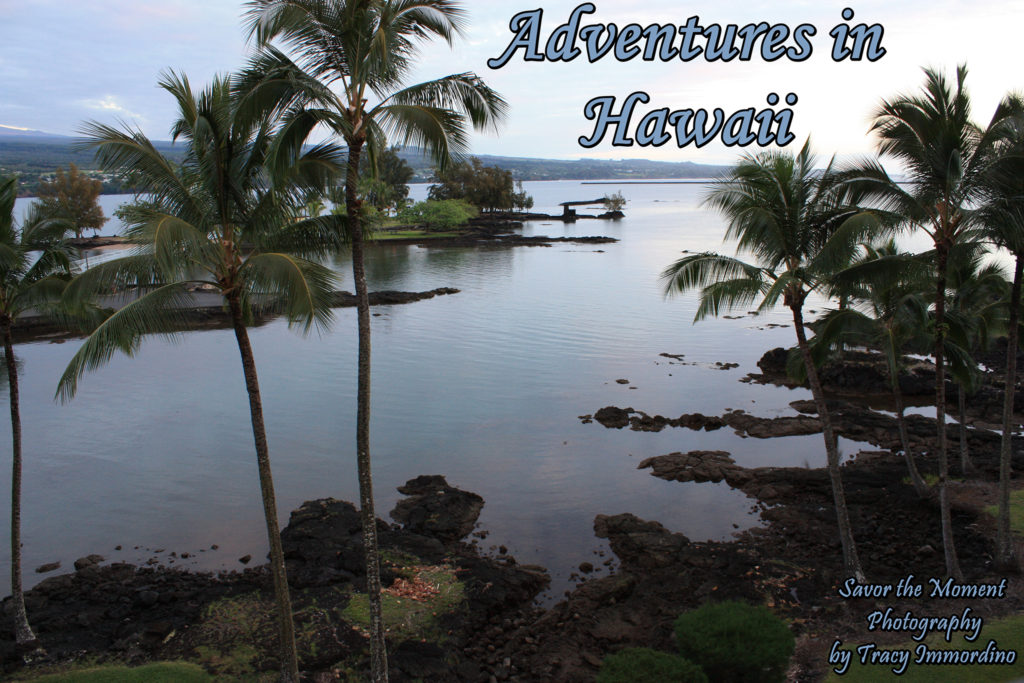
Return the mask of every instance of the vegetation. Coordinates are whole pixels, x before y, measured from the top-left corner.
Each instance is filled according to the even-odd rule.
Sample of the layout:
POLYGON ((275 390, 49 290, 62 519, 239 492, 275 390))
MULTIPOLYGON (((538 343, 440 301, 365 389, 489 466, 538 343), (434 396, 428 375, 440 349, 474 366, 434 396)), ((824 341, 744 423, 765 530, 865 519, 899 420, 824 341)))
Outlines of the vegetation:
POLYGON ((70 226, 64 219, 45 216, 38 204, 33 204, 26 219, 20 226, 15 224, 14 211, 17 185, 16 178, 0 179, 0 325, 7 371, 12 440, 11 559, 11 584, 16 643, 25 648, 36 643, 36 638, 28 622, 22 586, 21 493, 23 457, 19 381, 11 329, 20 315, 30 309, 46 312, 54 307, 60 300, 71 274, 69 250, 64 239, 70 226))
POLYGON ((398 147, 391 147, 378 153, 372 163, 369 155, 363 157, 360 164, 360 176, 359 195, 368 204, 382 212, 398 211, 405 205, 409 190, 408 185, 414 174, 412 167, 398 155, 398 147))
POLYGON ((97 200, 102 188, 102 182, 90 178, 79 172, 75 165, 71 163, 69 171, 66 175, 62 168, 57 168, 55 180, 42 182, 38 188, 40 210, 45 216, 67 220, 77 239, 81 237, 83 230, 92 229, 97 233, 107 220, 97 200))
POLYGON ((597 677, 597 683, 708 683, 708 678, 700 666, 679 656, 646 648, 628 648, 605 658, 597 677))
POLYGON ((448 200, 430 200, 423 202, 418 202, 406 208, 399 214, 398 218, 401 223, 416 225, 425 225, 429 229, 435 231, 444 231, 456 227, 464 225, 478 213, 475 207, 462 200, 452 199, 448 200))
MULTIPOLYGON (((435 641, 444 637, 438 618, 458 608, 465 600, 465 585, 457 578, 455 568, 448 566, 407 565, 398 570, 399 578, 393 586, 384 592, 382 603, 384 621, 388 626, 389 633, 400 638, 427 638, 435 641)), ((364 593, 354 593, 343 613, 345 620, 368 631, 371 625, 371 620, 368 596, 364 593)))
POLYGON ((1000 650, 1014 650, 1017 654, 1016 661, 1011 665, 914 665, 915 651, 921 644, 912 640, 880 647, 905 649, 910 651, 911 661, 905 672, 898 676, 893 673, 890 665, 861 665, 855 652, 848 670, 841 677, 831 672, 826 683, 874 683, 881 681, 920 683, 960 683, 968 679, 973 683, 1001 683, 1018 680, 1024 675, 1024 659, 1019 656, 1024 647, 1024 615, 1016 615, 1005 619, 986 621, 978 638, 972 642, 955 636, 951 642, 946 642, 943 634, 933 634, 922 642, 930 648, 938 649, 983 650, 991 640, 995 640, 1000 650))
POLYGON ((434 184, 429 187, 429 198, 434 201, 455 200, 463 200, 486 212, 503 211, 532 208, 533 200, 522 188, 521 182, 517 185, 511 172, 502 169, 495 166, 486 166, 476 157, 469 161, 451 165, 447 168, 438 171, 434 184))
MULTIPOLYGON (((369 637, 372 680, 388 680, 385 632, 402 639, 446 638, 438 617, 462 608, 467 590, 451 566, 420 566, 415 558, 379 553, 370 456, 371 342, 364 246, 373 227, 393 216, 428 230, 392 232, 390 238, 448 235, 478 213, 531 208, 534 200, 522 189, 522 171, 465 156, 468 128, 494 128, 506 112, 504 100, 470 72, 407 86, 422 40, 452 41, 464 31, 465 9, 455 0, 248 0, 245 26, 258 50, 243 74, 219 78, 197 93, 182 75, 167 73, 160 84, 179 105, 171 137, 182 143, 173 157, 136 130, 87 123, 85 149, 95 153, 107 181, 124 183, 146 196, 117 212, 140 252, 87 270, 72 281, 66 232, 100 228, 106 220, 96 201, 104 183, 71 166, 37 183, 41 200, 20 226, 13 221, 17 179, 0 179, 0 314, 12 424, 12 617, 19 647, 37 642, 26 615, 21 568, 22 411, 11 327, 27 309, 88 312, 98 296, 120 295, 119 304, 76 351, 57 388, 60 399, 72 399, 84 374, 108 361, 118 349, 132 355, 146 335, 174 333, 195 285, 217 292, 229 312, 245 379, 271 562, 274 604, 254 593, 209 603, 196 629, 198 660, 221 677, 250 678, 261 668, 259 642, 280 642, 281 681, 299 680, 299 650, 315 658, 319 632, 336 639, 339 622, 369 637), (321 262, 346 244, 350 245, 358 307, 358 372, 355 446, 367 580, 365 594, 334 588, 332 609, 312 605, 297 635, 285 568, 259 383, 247 326, 261 311, 281 311, 304 331, 329 323, 334 276, 321 262), (407 207, 408 183, 419 169, 407 161, 425 154, 437 169, 429 200, 407 207), (381 589, 380 562, 401 563, 395 585, 381 589), (325 126, 346 144, 309 144, 309 135, 325 126)), ((840 475, 838 447, 818 367, 828 352, 864 346, 883 352, 909 478, 921 496, 938 489, 947 574, 962 579, 952 532, 946 430, 946 371, 957 381, 962 474, 971 471, 965 405, 980 373, 974 355, 1003 327, 1009 333, 998 504, 987 510, 998 518, 997 565, 1013 568, 1014 534, 1024 534, 1024 491, 1009 492, 1024 250, 1024 100, 1007 96, 986 127, 972 121, 964 66, 952 83, 939 71, 926 70, 922 90, 883 101, 873 117, 879 153, 902 163, 909 182, 893 180, 877 160, 843 170, 818 168, 808 142, 799 152, 762 152, 744 156, 704 200, 728 221, 727 236, 749 260, 707 252, 681 257, 661 273, 668 294, 700 290, 694 321, 757 302, 759 312, 783 304, 792 314, 798 353, 792 356, 809 385, 821 423, 845 573, 864 580, 840 475), (920 476, 908 435, 899 378, 906 355, 930 352, 935 357, 938 475, 920 476), (912 229, 926 232, 934 246, 927 254, 900 253, 891 235, 912 229), (804 310, 812 294, 839 300, 806 337, 804 310), (984 259, 991 243, 1014 254, 1013 284, 984 259)), ((795 644, 788 626, 766 608, 726 601, 680 615, 674 628, 683 657, 644 648, 630 648, 606 657, 598 681, 782 681, 795 644)), ((137 669, 95 666, 36 680, 209 680, 192 665, 165 663, 137 669)), ((1021 650, 1023 616, 990 623, 972 649, 998 639, 1003 650, 1021 650)), ((903 680, 961 680, 963 668, 912 667, 903 680)), ((971 669, 974 681, 1020 674, 1020 662, 1013 667, 971 669)), ((848 680, 878 680, 879 667, 853 667, 848 680)), ((627 200, 619 192, 603 198, 608 211, 620 211, 627 200)))
MULTIPOLYGON (((583 180, 621 179, 625 180, 714 178, 724 172, 727 167, 683 162, 663 162, 633 159, 607 160, 594 159, 562 160, 478 155, 484 164, 510 171, 515 179, 523 181, 576 179, 583 180)), ((70 139, 38 140, 20 136, 17 140, 0 139, 0 172, 20 175, 19 196, 34 196, 37 192, 38 183, 52 175, 58 167, 74 163, 87 174, 103 181, 103 195, 132 192, 132 185, 115 176, 98 172, 91 153, 72 148, 70 139)), ((435 164, 432 158, 417 146, 409 145, 397 149, 397 154, 414 171, 410 182, 428 182, 435 176, 435 164)), ((168 142, 152 142, 169 159, 180 162, 181 150, 168 142)))
POLYGON ((604 200, 604 204, 607 210, 611 212, 617 212, 622 210, 626 204, 626 200, 620 191, 609 195, 605 195, 604 200))
POLYGON ((683 656, 699 664, 711 680, 717 683, 744 683, 748 681, 759 681, 763 683, 779 683, 784 680, 787 667, 795 647, 794 637, 785 623, 765 607, 736 602, 722 602, 703 606, 680 616, 675 623, 676 638, 683 656))
MULTIPOLYGON (((1010 497, 1012 424, 1017 383, 1017 350, 1019 343, 1019 331, 1022 283, 1024 279, 1024 202, 1020 201, 1024 193, 1024 169, 1020 169, 1020 149, 1024 144, 1024 123, 1018 121, 1009 127, 1006 136, 998 144, 999 156, 992 177, 987 200, 980 212, 984 226, 984 237, 996 245, 1009 251, 1014 256, 1014 268, 1010 292, 1007 325, 1007 354, 1002 421, 999 475, 996 564, 1002 571, 1011 571, 1016 567, 1015 545, 1011 537, 1011 504, 1010 497)), ((1010 98, 1009 103, 1018 114, 1024 110, 1024 104, 1017 98, 1010 98)))
MULTIPOLYGON (((1011 534, 1015 534, 1024 538, 1024 489, 1018 489, 1009 496, 1009 512, 1010 522, 1009 526, 1011 534)), ((1002 513, 1002 509, 1000 505, 986 507, 986 512, 997 518, 1002 513)))
POLYGON ((914 255, 900 252, 893 240, 881 245, 862 244, 864 253, 849 266, 835 274, 832 279, 833 292, 842 300, 844 305, 828 312, 819 320, 812 346, 831 350, 857 346, 879 349, 884 355, 897 415, 901 443, 910 479, 919 496, 928 496, 929 488, 918 470, 907 433, 904 402, 899 382, 899 374, 903 366, 903 355, 912 345, 916 349, 926 344, 924 332, 928 325, 927 305, 923 295, 927 286, 928 264, 914 255))
POLYGON ((719 210, 729 223, 726 239, 736 239, 738 250, 747 250, 758 258, 756 266, 734 258, 708 252, 682 257, 661 273, 669 295, 699 288, 701 298, 694 322, 724 310, 747 306, 760 299, 759 310, 767 310, 781 303, 791 310, 798 343, 819 417, 822 422, 828 466, 843 551, 845 569, 849 575, 864 578, 853 537, 840 474, 837 444, 824 394, 806 336, 803 315, 804 302, 811 293, 825 291, 832 275, 852 258, 858 239, 877 223, 876 217, 852 204, 836 185, 831 164, 819 174, 808 143, 798 153, 770 152, 744 156, 726 179, 706 196, 705 204, 719 210))
POLYGON ((214 679, 197 665, 183 662, 161 662, 135 667, 116 665, 94 666, 73 669, 65 672, 45 675, 25 680, 35 683, 208 683, 214 679))
POLYGON ((330 145, 292 156, 278 141, 289 129, 268 118, 250 119, 240 116, 233 78, 218 78, 202 92, 194 93, 186 77, 168 72, 159 84, 176 99, 180 109, 172 134, 185 142, 188 151, 180 168, 162 156, 141 132, 116 129, 93 122, 83 131, 104 167, 120 173, 132 173, 150 200, 131 208, 126 235, 141 246, 142 253, 95 266, 77 278, 68 290, 72 303, 109 291, 132 291, 138 295, 98 326, 73 357, 57 388, 61 398, 71 399, 82 374, 106 362, 117 349, 131 354, 146 334, 169 334, 179 328, 180 309, 190 300, 189 285, 207 285, 220 294, 230 312, 247 389, 277 604, 283 680, 297 681, 298 674, 293 625, 258 378, 247 328, 257 310, 275 306, 305 330, 329 322, 333 274, 325 267, 294 254, 322 255, 338 247, 338 218, 331 216, 294 222, 301 189, 322 187, 339 153, 330 145))
POLYGON ((459 236, 459 232, 439 232, 427 230, 385 230, 376 235, 375 240, 379 242, 385 242, 391 240, 418 239, 422 238, 427 239, 439 239, 459 236))
POLYGON ((372 161, 385 149, 389 135, 405 144, 423 145, 443 172, 451 156, 465 152, 467 123, 479 129, 494 128, 505 113, 507 103, 473 73, 456 74, 410 86, 404 82, 416 59, 421 41, 437 38, 449 43, 464 31, 464 9, 451 0, 422 0, 411 4, 402 0, 249 0, 246 21, 250 36, 262 48, 248 68, 245 86, 253 108, 294 113, 289 129, 291 145, 299 146, 317 124, 326 123, 346 142, 348 155, 344 194, 357 300, 358 342, 357 430, 356 449, 370 612, 371 670, 374 682, 388 679, 370 455, 370 313, 364 261, 363 209, 358 193, 360 163, 364 150, 372 161), (295 62, 271 43, 280 40, 295 54, 295 62))
POLYGON ((963 65, 957 69, 955 84, 951 84, 940 72, 926 68, 924 86, 918 95, 902 95, 882 102, 876 113, 872 129, 879 138, 878 152, 899 161, 905 169, 907 184, 891 179, 878 162, 871 162, 851 174, 864 193, 864 198, 873 201, 897 219, 897 226, 924 231, 934 242, 934 357, 936 368, 936 411, 939 475, 938 485, 946 572, 959 580, 963 578, 954 544, 949 498, 946 484, 948 477, 948 459, 945 420, 946 407, 945 380, 946 297, 949 259, 951 249, 974 238, 974 206, 983 203, 992 186, 992 170, 1002 140, 1013 130, 1017 106, 1009 98, 1001 104, 987 127, 980 127, 971 120, 971 103, 966 87, 967 68, 963 65))
POLYGON ((946 355, 950 362, 950 372, 957 385, 960 463, 961 472, 965 477, 974 470, 969 451, 966 405, 968 395, 976 392, 981 383, 981 374, 971 354, 988 350, 994 333, 1003 331, 1009 288, 1001 267, 992 263, 984 263, 986 253, 979 244, 973 244, 966 248, 953 250, 950 255, 948 286, 948 314, 950 322, 946 345, 946 355))

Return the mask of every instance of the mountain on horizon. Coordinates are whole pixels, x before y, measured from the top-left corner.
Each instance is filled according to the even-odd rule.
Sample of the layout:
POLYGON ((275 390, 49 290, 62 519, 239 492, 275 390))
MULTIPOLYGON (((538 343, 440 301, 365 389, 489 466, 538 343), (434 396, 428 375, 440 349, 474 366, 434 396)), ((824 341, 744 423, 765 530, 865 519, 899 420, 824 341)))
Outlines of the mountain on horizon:
POLYGON ((73 138, 69 136, 49 133, 42 131, 20 127, 0 124, 0 139, 20 138, 40 140, 44 139, 56 141, 61 140, 70 142, 73 138))
MULTIPOLYGON (((642 159, 554 159, 474 154, 484 165, 497 167, 510 171, 515 179, 527 181, 548 180, 601 180, 688 179, 717 177, 727 170, 726 166, 701 164, 690 161, 667 162, 642 159)), ((97 170, 92 150, 74 148, 76 137, 0 124, 0 173, 20 173, 23 183, 56 170, 74 163, 83 170, 97 170)), ((406 147, 398 153, 414 170, 413 182, 429 182, 434 174, 434 162, 419 147, 406 147)), ((184 147, 167 141, 153 140, 154 147, 174 161, 180 161, 184 152, 184 147)))

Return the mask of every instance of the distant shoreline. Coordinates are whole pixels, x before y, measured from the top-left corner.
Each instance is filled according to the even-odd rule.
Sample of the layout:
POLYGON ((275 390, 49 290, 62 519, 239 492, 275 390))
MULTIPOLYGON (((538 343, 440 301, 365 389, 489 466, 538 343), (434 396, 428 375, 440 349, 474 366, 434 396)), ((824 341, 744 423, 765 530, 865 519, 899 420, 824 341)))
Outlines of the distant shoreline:
POLYGON ((591 181, 580 181, 584 185, 664 185, 673 184, 696 185, 717 184, 725 181, 713 179, 704 179, 702 180, 639 180, 617 181, 613 180, 591 181))

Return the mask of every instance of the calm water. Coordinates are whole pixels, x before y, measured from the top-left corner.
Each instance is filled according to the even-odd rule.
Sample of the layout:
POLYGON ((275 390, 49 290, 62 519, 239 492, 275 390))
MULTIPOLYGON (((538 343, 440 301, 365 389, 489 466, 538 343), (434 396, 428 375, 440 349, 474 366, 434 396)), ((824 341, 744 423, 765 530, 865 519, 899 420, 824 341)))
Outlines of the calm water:
MULTIPOLYGON (((618 244, 476 249, 382 246, 370 250, 367 263, 371 289, 425 290, 448 285, 463 292, 410 305, 377 308, 373 324, 372 448, 378 514, 384 518, 400 496, 394 489, 417 474, 444 474, 452 484, 482 494, 486 502, 480 525, 491 532, 483 546, 503 544, 523 563, 540 563, 553 571, 555 594, 565 588, 569 572, 605 545, 592 532, 594 515, 630 512, 696 539, 728 539, 735 530, 758 523, 749 498, 722 485, 669 483, 635 468, 640 459, 676 451, 722 448, 746 466, 824 464, 820 435, 771 440, 741 439, 727 429, 709 433, 669 429, 655 435, 582 424, 577 417, 611 404, 669 416, 741 408, 766 417, 793 413, 788 402, 809 397, 809 392, 740 383, 766 348, 794 343, 792 328, 762 329, 767 322, 790 323, 785 313, 693 324, 694 298, 664 299, 657 274, 684 250, 722 249, 723 222, 699 207, 702 185, 582 185, 577 182, 526 183, 539 211, 557 212, 557 202, 595 198, 620 189, 630 202, 620 222, 528 223, 523 232, 555 236, 606 234, 621 239, 618 244), (670 364, 662 353, 683 354, 691 365, 670 364), (712 369, 716 361, 740 363, 731 372, 712 369)), ((56 381, 80 342, 20 344, 25 465, 23 524, 26 583, 38 582, 35 566, 58 559, 67 570, 75 558, 95 551, 110 560, 144 561, 157 549, 191 553, 219 545, 179 564, 207 569, 238 568, 239 556, 265 557, 266 548, 249 417, 238 352, 232 331, 184 333, 176 343, 150 338, 134 358, 118 356, 107 366, 85 377, 72 404, 54 403, 56 381)), ((341 309, 331 331, 302 338, 279 320, 251 331, 260 378, 282 525, 302 501, 326 496, 357 500, 354 447, 356 325, 354 309, 341 309)), ((345 288, 352 290, 348 256, 336 259, 345 288)), ((9 454, 9 422, 0 419, 0 448, 9 454)), ((9 465, 1 466, 0 485, 9 488, 9 465)), ((4 544, 0 560, 5 583, 9 558, 4 544)), ((104 197, 108 216, 122 198, 104 197)))

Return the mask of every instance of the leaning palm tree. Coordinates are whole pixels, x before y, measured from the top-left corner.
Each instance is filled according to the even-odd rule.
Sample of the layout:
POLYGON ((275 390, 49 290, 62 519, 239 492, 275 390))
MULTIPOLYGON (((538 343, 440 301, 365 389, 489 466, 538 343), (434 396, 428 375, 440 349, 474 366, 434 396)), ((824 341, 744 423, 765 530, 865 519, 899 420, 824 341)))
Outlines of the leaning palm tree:
POLYGON ((357 302, 358 332, 358 372, 356 450, 371 626, 371 669, 374 680, 387 680, 387 669, 370 462, 370 313, 364 261, 364 226, 362 202, 358 198, 360 159, 364 151, 373 159, 387 148, 388 140, 425 147, 439 166, 445 166, 451 156, 467 152, 467 121, 479 129, 494 128, 504 115, 507 103, 472 73, 456 74, 412 86, 404 83, 414 65, 420 42, 438 38, 450 43, 464 31, 465 10, 455 0, 249 0, 246 21, 250 36, 262 49, 251 62, 246 85, 249 105, 256 112, 268 107, 286 112, 314 111, 327 114, 334 133, 344 139, 349 150, 344 193, 357 302), (276 39, 293 52, 295 61, 270 44, 276 39))
POLYGON ((171 132, 174 139, 184 141, 185 156, 180 168, 161 155, 142 133, 90 122, 83 131, 103 168, 120 173, 133 172, 137 188, 149 198, 123 212, 128 224, 126 235, 140 246, 137 254, 92 267, 70 284, 68 301, 80 301, 114 289, 125 293, 115 304, 124 304, 92 333, 71 360, 57 387, 59 396, 70 400, 83 373, 106 362, 117 349, 131 354, 146 334, 171 334, 184 328, 181 310, 194 304, 191 292, 198 284, 219 293, 228 311, 240 353, 248 397, 279 622, 281 681, 298 681, 297 654, 259 384, 247 327, 258 312, 282 311, 305 331, 329 322, 333 275, 330 270, 295 254, 324 254, 338 247, 335 216, 297 220, 309 188, 323 187, 340 158, 338 151, 326 145, 303 152, 281 143, 281 132, 272 119, 239 120, 231 77, 221 77, 197 94, 183 75, 166 73, 159 84, 176 98, 180 112, 171 132))
POLYGON ((832 165, 819 175, 808 141, 797 155, 776 151, 744 156, 720 186, 711 191, 704 203, 722 212, 728 221, 727 239, 737 239, 738 249, 753 254, 757 265, 710 252, 683 257, 662 272, 668 294, 697 288, 701 290, 695 321, 734 307, 747 306, 760 299, 759 310, 766 310, 782 302, 792 313, 798 345, 806 367, 807 377, 823 428, 829 475, 834 498, 845 569, 849 576, 863 578, 845 502, 837 443, 822 387, 805 333, 803 306, 809 294, 825 291, 828 276, 852 259, 859 239, 876 226, 877 216, 857 208, 831 184, 832 165))
POLYGON ((16 177, 0 181, 0 324, 7 370, 12 437, 11 558, 11 583, 16 645, 27 650, 37 647, 38 642, 28 622, 22 585, 21 560, 21 511, 22 443, 18 372, 13 346, 12 327, 19 316, 31 308, 40 313, 59 301, 70 277, 70 252, 64 239, 71 226, 66 220, 45 217, 36 203, 20 226, 15 226, 14 209, 18 183, 16 177))
POLYGON ((879 245, 865 244, 863 255, 831 278, 831 291, 847 304, 828 312, 820 319, 812 345, 833 349, 856 346, 880 349, 885 357, 891 392, 896 410, 899 435, 911 483, 919 496, 926 497, 930 489, 917 468, 907 431, 904 402, 899 380, 904 354, 926 326, 928 318, 927 305, 923 297, 928 266, 924 261, 914 255, 900 252, 893 240, 879 245))
POLYGON ((954 86, 937 70, 925 69, 925 85, 920 94, 899 96, 882 102, 875 114, 872 130, 878 137, 878 151, 902 164, 907 184, 892 180, 879 163, 870 163, 854 173, 859 189, 885 209, 902 217, 903 227, 922 230, 933 239, 935 251, 935 284, 934 289, 935 325, 934 354, 936 369, 936 415, 939 499, 946 574, 963 579, 953 539, 951 513, 947 489, 948 461, 945 421, 946 406, 945 377, 946 298, 949 254, 953 247, 971 239, 977 222, 974 210, 990 190, 990 173, 999 143, 1013 119, 1014 110, 1007 101, 1001 102, 987 128, 980 127, 971 120, 970 98, 965 86, 967 66, 959 66, 954 86))

